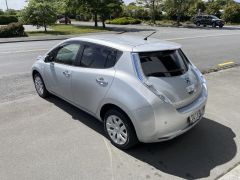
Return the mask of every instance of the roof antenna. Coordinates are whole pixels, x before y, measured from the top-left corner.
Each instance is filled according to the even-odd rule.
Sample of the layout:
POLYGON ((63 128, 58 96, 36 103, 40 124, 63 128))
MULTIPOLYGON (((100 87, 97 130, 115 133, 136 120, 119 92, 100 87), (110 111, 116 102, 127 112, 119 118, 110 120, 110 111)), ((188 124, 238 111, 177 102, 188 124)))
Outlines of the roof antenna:
POLYGON ((148 40, 149 37, 156 33, 156 31, 154 31, 154 32, 144 38, 144 40, 148 40))

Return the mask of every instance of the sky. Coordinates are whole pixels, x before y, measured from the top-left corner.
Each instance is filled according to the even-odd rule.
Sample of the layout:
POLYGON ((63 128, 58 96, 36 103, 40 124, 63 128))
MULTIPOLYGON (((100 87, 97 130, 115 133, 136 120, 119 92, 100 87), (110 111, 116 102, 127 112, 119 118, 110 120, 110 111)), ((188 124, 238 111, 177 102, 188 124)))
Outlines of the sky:
MULTIPOLYGON (((23 8, 24 6, 25 4, 26 6, 25 0, 7 0, 8 4, 8 7, 11 9, 16 9, 18 10, 23 8)), ((0 0, 0 9, 6 10, 4 9, 6 9, 6 5, 5 0, 0 0)), ((131 2, 133 2, 136 0, 125 0, 123 1, 127 4, 131 2)))
MULTIPOLYGON (((24 6, 25 4, 26 6, 25 0, 7 0, 8 2, 8 7, 12 9, 16 9, 18 10, 23 8, 24 6)), ((5 0, 0 0, 0 9, 6 10, 4 9, 6 9, 6 5, 5 0)), ((131 2, 133 2, 136 0, 125 0, 123 1, 127 4, 131 2)), ((240 2, 240 0, 235 0, 239 2, 240 2)))

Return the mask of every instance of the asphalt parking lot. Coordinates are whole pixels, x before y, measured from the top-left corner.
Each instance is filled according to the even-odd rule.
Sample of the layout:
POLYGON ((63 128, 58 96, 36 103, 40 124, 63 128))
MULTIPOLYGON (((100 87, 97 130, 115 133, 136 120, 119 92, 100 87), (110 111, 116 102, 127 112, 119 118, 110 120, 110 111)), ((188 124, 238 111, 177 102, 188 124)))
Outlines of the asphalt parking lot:
POLYGON ((240 160, 239 148, 240 126, 239 120, 240 114, 239 92, 240 84, 235 83, 240 81, 240 68, 235 68, 207 75, 209 87, 209 100, 205 116, 199 125, 186 134, 178 138, 168 142, 151 144, 141 144, 132 150, 126 151, 119 150, 110 144, 110 142, 104 136, 102 124, 92 117, 56 97, 52 97, 46 100, 41 99, 36 95, 27 95, 23 98, 16 100, 5 102, 0 104, 0 113, 1 117, 0 126, 0 142, 1 146, 0 155, 0 173, 1 179, 102 179, 174 179, 180 178, 193 179, 200 178, 213 179, 218 177, 237 164, 240 160))
MULTIPOLYGON (((116 148, 105 138, 102 124, 89 115, 56 97, 51 97, 46 100, 39 98, 35 92, 30 73, 30 68, 36 56, 45 52, 58 41, 0 44, 0 172, 0 176, 2 180, 33 179, 101 179, 107 180, 128 179, 211 179, 219 178, 240 162, 240 125, 239 120, 240 98, 240 68, 238 67, 206 75, 209 88, 209 99, 204 119, 193 129, 187 133, 175 139, 168 142, 149 144, 141 144, 130 151, 122 151, 116 148)), ((240 30, 225 30, 221 31, 215 30, 197 30, 193 32, 188 29, 181 29, 179 34, 174 34, 175 30, 162 28, 155 36, 166 33, 163 38, 182 43, 184 49, 197 66, 204 69, 229 60, 240 61, 239 41, 240 30), (200 38, 198 31, 202 33, 200 38)), ((149 31, 140 31, 141 34, 145 34, 149 31)), ((135 35, 140 32, 131 32, 135 35)))

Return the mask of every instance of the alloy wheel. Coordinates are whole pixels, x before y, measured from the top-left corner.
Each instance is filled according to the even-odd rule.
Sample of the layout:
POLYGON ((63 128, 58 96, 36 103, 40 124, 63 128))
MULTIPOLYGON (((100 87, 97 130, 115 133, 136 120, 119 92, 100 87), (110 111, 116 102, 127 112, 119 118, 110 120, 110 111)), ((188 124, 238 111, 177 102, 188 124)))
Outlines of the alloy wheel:
POLYGON ((35 79, 34 83, 35 81, 35 86, 37 91, 39 95, 43 95, 44 91, 44 85, 41 78, 38 76, 36 76, 35 79))
POLYGON ((106 123, 106 127, 108 134, 112 140, 113 141, 117 144, 122 145, 126 143, 128 138, 127 128, 126 127, 121 119, 115 115, 111 115, 107 118, 106 123))

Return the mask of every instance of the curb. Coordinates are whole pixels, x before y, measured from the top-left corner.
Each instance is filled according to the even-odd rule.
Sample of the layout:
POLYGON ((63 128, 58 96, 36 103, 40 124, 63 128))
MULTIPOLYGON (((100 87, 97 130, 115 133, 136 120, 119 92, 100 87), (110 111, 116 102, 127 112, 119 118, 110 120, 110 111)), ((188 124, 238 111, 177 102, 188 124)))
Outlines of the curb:
POLYGON ((64 40, 75 36, 63 36, 61 37, 49 37, 33 38, 24 38, 22 39, 18 38, 12 39, 8 39, 4 41, 1 41, 1 38, 0 40, 0 44, 11 43, 26 42, 42 41, 58 40, 64 40))
POLYGON ((70 38, 82 36, 89 35, 99 34, 99 33, 103 34, 107 34, 118 33, 118 31, 105 31, 107 32, 90 33, 77 34, 71 35, 60 35, 44 36, 28 37, 22 37, 18 38, 20 37, 12 38, 6 38, 1 40, 1 37, 0 40, 0 44, 9 43, 26 42, 42 41, 59 40, 64 40, 70 38))
POLYGON ((240 64, 238 63, 230 63, 232 64, 227 64, 222 66, 218 66, 213 68, 211 68, 207 70, 203 70, 201 71, 203 75, 204 74, 209 74, 215 72, 220 72, 218 71, 229 69, 240 66, 240 64))
POLYGON ((217 180, 240 180, 240 165, 239 163, 231 169, 227 173, 222 175, 223 176, 218 177, 217 180))

